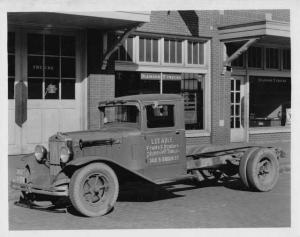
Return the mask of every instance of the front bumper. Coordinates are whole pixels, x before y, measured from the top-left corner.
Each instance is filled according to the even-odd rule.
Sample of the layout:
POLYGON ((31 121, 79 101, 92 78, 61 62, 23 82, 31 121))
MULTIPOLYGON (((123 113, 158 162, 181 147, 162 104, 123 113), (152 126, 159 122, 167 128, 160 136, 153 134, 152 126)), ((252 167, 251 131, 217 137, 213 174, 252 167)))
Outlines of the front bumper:
POLYGON ((68 196, 68 185, 66 184, 61 185, 57 186, 49 186, 33 184, 33 183, 29 181, 25 174, 24 169, 18 169, 15 177, 11 182, 10 184, 11 188, 29 193, 33 193, 46 195, 57 196, 68 196))

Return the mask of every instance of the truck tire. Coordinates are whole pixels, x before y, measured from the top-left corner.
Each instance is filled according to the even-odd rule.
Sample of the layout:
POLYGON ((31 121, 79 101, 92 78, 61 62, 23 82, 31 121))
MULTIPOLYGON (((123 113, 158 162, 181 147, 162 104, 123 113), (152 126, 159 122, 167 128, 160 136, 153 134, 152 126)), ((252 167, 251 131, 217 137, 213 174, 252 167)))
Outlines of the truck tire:
POLYGON ((239 168, 239 174, 240 178, 245 186, 248 188, 250 187, 249 184, 247 177, 247 164, 250 158, 254 152, 258 150, 258 148, 256 147, 252 147, 247 150, 243 156, 240 161, 239 168))
POLYGON ((72 204, 76 210, 85 216, 92 217, 104 215, 110 211, 113 207, 117 199, 119 191, 119 185, 117 177, 115 173, 108 165, 101 163, 93 163, 88 165, 77 170, 73 175, 70 182, 69 189, 69 196, 72 204))
POLYGON ((258 149, 255 153, 253 153, 249 160, 247 164, 247 177, 250 187, 258 191, 264 192, 272 190, 276 184, 278 180, 279 176, 279 163, 275 153, 271 150, 267 148, 258 149))

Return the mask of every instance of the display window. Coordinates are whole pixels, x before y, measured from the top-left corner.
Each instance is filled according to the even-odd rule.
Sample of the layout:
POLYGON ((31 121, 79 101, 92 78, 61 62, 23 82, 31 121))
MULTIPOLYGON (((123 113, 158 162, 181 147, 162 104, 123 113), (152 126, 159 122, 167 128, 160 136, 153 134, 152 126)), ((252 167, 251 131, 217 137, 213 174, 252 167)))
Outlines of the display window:
POLYGON ((267 77, 250 77, 250 93, 249 116, 250 127, 277 127, 286 126, 290 125, 291 105, 291 78, 267 77))
POLYGON ((128 95, 156 93, 159 94, 161 90, 165 94, 181 94, 184 98, 184 102, 185 128, 188 130, 199 130, 204 129, 204 90, 205 82, 204 75, 191 73, 167 73, 145 72, 116 72, 116 97, 128 95))
POLYGON ((76 64, 75 55, 75 37, 73 36, 50 35, 44 34, 35 34, 31 33, 27 35, 27 54, 28 92, 28 99, 44 99, 48 100, 71 99, 75 99, 76 64))

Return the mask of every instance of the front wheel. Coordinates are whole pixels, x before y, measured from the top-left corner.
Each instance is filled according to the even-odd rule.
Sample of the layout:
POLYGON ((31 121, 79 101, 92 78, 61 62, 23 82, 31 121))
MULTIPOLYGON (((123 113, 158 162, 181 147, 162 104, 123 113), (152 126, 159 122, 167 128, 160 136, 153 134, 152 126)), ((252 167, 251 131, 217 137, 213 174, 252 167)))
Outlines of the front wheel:
POLYGON ((254 188, 255 190, 264 192, 265 191, 269 191, 273 189, 277 182, 279 177, 279 163, 277 159, 276 154, 270 149, 265 148, 258 150, 252 155, 248 161, 247 166, 247 178, 249 182, 250 187, 254 188))
POLYGON ((115 173, 108 165, 101 163, 92 163, 82 168, 77 170, 73 175, 70 182, 69 189, 69 196, 72 204, 77 211, 86 216, 91 217, 99 216, 104 215, 110 211, 113 207, 117 199, 119 191, 119 185, 117 177, 115 173))

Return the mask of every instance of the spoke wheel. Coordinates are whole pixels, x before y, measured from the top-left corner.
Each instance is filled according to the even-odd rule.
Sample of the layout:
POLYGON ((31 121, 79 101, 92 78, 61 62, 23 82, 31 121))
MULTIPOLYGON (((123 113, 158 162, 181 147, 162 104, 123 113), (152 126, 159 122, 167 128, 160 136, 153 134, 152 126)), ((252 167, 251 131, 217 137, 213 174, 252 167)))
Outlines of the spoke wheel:
POLYGON ((265 148, 258 150, 252 155, 247 164, 247 176, 250 186, 251 187, 258 191, 269 191, 273 189, 277 182, 279 177, 279 164, 276 156, 274 152, 269 149, 265 148))
POLYGON ((69 188, 69 194, 72 204, 75 208, 78 211, 82 214, 89 217, 98 216, 104 215, 112 209, 117 199, 119 190, 119 186, 117 177, 114 172, 110 167, 105 164, 101 163, 93 163, 76 171, 72 177, 69 188))

